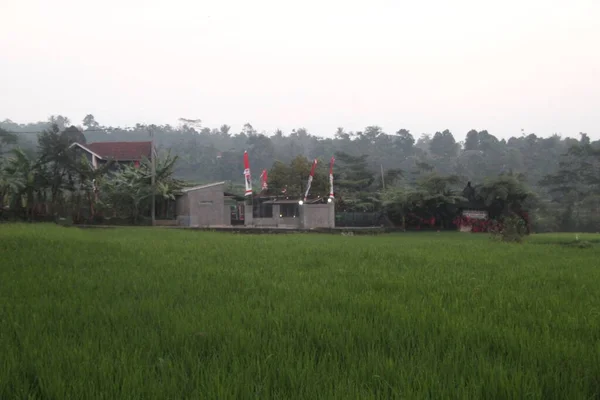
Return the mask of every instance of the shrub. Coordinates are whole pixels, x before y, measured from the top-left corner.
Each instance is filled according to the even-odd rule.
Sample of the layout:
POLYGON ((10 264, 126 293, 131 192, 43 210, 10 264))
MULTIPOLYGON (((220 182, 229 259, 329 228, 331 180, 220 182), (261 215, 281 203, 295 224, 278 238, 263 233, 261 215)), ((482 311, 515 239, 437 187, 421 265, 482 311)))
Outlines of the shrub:
POLYGON ((504 218, 496 231, 492 231, 492 236, 495 238, 504 242, 521 243, 524 237, 527 233, 527 225, 523 219, 515 215, 514 215, 513 215, 504 218))

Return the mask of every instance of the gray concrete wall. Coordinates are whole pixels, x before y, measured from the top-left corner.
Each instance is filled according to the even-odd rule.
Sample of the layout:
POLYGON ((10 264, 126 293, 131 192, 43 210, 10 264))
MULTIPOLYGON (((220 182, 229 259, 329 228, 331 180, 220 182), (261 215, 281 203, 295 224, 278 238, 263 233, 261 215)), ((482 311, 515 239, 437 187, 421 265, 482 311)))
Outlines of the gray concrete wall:
POLYGON ((189 203, 189 198, 187 194, 183 194, 185 195, 178 196, 176 200, 176 212, 177 216, 189 216, 190 212, 189 203))
POLYGON ((247 226, 253 226, 253 218, 252 207, 250 204, 246 203, 244 205, 244 225, 247 226))
POLYGON ((195 227, 201 227, 230 225, 230 214, 226 210, 224 203, 224 185, 217 185, 186 192, 177 199, 177 218, 181 225, 195 227))
POLYGON ((301 223, 300 218, 291 218, 287 217, 289 218, 278 218, 278 227, 285 228, 300 228, 301 223))
POLYGON ((300 215, 301 227, 305 229, 322 228, 331 228, 335 227, 335 210, 333 202, 326 204, 305 204, 300 207, 300 215))
POLYGON ((253 218, 251 205, 246 204, 245 213, 245 226, 266 227, 291 228, 302 228, 306 229, 321 228, 331 228, 335 227, 335 207, 332 202, 327 204, 305 204, 300 207, 300 216, 296 218, 287 217, 283 218, 279 217, 279 205, 273 205, 273 218, 253 218))
POLYGON ((190 226, 190 217, 188 216, 183 216, 179 215, 176 217, 177 219, 178 226, 184 226, 186 227, 190 226))
POLYGON ((225 225, 231 225, 231 207, 229 204, 225 204, 224 206, 223 223, 225 225))
POLYGON ((272 218, 252 218, 252 209, 251 205, 245 204, 245 226, 266 227, 293 228, 300 228, 300 218, 283 218, 279 217, 280 213, 280 204, 273 204, 273 209, 272 218))
POLYGON ((279 205, 273 205, 272 208, 272 217, 270 218, 253 218, 253 226, 262 227, 277 227, 278 223, 279 207, 279 205))
POLYGON ((253 218, 253 225, 251 226, 262 227, 276 227, 277 223, 275 218, 253 218))

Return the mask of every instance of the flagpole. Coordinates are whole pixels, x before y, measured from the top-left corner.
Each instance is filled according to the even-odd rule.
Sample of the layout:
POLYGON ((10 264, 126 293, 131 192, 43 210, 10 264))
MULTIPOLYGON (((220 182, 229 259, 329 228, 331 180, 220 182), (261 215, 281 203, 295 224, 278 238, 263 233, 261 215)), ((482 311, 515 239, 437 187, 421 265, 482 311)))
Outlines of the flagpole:
POLYGON ((251 198, 252 223, 254 226, 254 220, 253 222, 254 214, 254 196, 251 179, 250 167, 249 163, 249 159, 247 151, 244 151, 244 165, 245 187, 245 196, 250 196, 251 198))
POLYGON ((330 189, 329 198, 328 202, 332 202, 334 198, 333 179, 333 168, 335 160, 336 159, 332 156, 330 163, 329 177, 330 189))
POLYGON ((156 209, 155 197, 156 175, 155 159, 154 150, 154 136, 152 128, 149 128, 149 132, 151 139, 151 175, 152 173, 151 179, 152 195, 151 210, 151 214, 152 226, 156 226, 156 217, 155 213, 156 209))
POLYGON ((308 181, 307 188, 304 197, 304 203, 306 203, 309 193, 313 179, 315 171, 317 164, 317 159, 314 159, 311 169, 310 174, 308 181))

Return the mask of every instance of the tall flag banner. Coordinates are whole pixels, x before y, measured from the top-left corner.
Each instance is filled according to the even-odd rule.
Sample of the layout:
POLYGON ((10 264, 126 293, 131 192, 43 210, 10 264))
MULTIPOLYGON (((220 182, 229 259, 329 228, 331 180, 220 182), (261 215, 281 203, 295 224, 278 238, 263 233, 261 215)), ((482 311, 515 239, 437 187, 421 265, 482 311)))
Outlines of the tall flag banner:
POLYGON ((252 194, 252 189, 251 178, 249 160, 247 151, 245 151, 244 154, 244 166, 245 188, 245 196, 251 196, 252 194))
POLYGON ((332 156, 330 163, 329 178, 330 187, 330 191, 329 195, 330 199, 334 199, 333 179, 333 168, 335 160, 336 159, 332 156))
POLYGON ((314 161, 311 168, 310 175, 308 181, 307 189, 305 193, 304 200, 306 202, 311 186, 317 164, 317 159, 314 159, 314 161))
POLYGON ((264 169, 261 174, 260 179, 261 177, 261 190, 265 191, 268 190, 268 182, 267 184, 268 177, 268 173, 266 169, 264 169))

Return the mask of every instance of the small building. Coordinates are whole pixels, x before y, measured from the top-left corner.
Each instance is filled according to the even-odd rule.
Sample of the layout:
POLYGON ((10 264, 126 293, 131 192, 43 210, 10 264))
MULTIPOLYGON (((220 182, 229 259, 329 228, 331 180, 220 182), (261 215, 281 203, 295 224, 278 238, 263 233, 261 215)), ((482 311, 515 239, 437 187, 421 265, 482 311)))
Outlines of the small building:
POLYGON ((335 212, 334 203, 308 204, 300 204, 298 200, 257 198, 253 202, 246 198, 225 192, 225 182, 215 183, 186 188, 182 189, 176 199, 176 208, 177 222, 178 226, 195 227, 222 227, 242 224, 247 227, 266 227, 286 229, 300 229, 331 228, 335 227, 335 212))
POLYGON ((335 207, 333 202, 317 204, 305 203, 301 204, 298 200, 280 199, 275 199, 266 201, 253 205, 246 204, 245 218, 244 222, 245 226, 258 227, 270 227, 288 229, 300 229, 331 228, 335 227, 335 207))
POLYGON ((139 142, 98 142, 85 144, 77 143, 73 143, 70 147, 75 147, 77 151, 85 156, 95 169, 111 160, 113 160, 118 164, 129 164, 138 165, 144 158, 151 159, 153 149, 151 141, 143 141, 139 142))
POLYGON ((229 226, 238 219, 245 217, 239 213, 238 206, 238 201, 241 197, 225 192, 225 181, 215 183, 191 187, 182 189, 176 200, 176 213, 179 226, 198 227, 206 227, 229 226))

